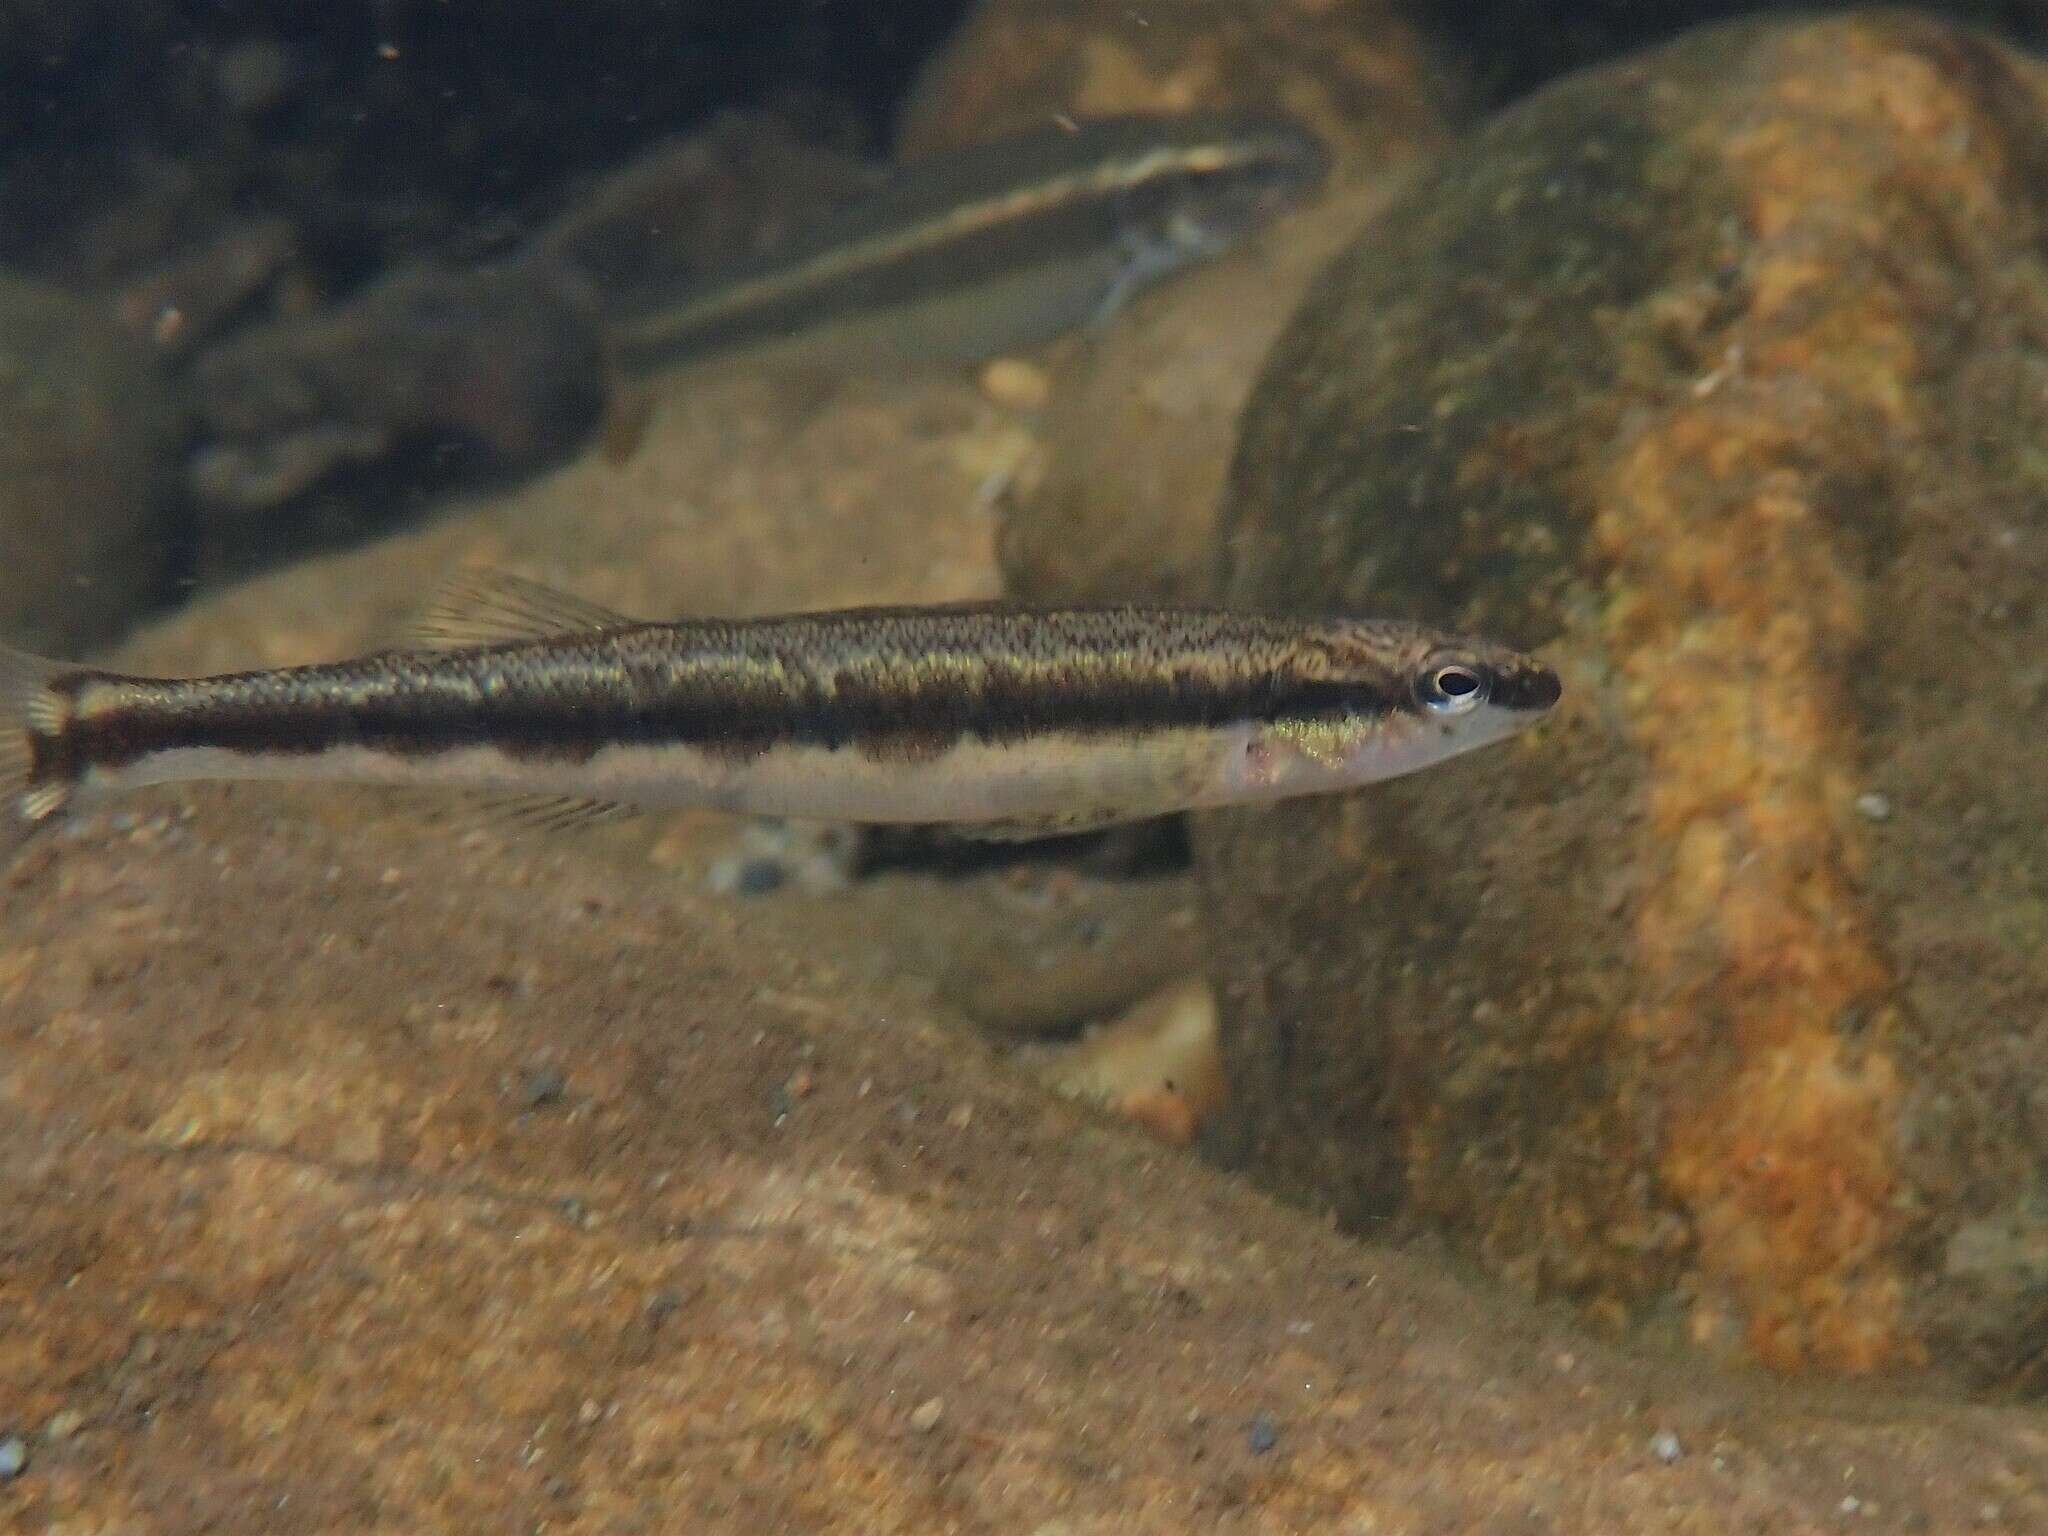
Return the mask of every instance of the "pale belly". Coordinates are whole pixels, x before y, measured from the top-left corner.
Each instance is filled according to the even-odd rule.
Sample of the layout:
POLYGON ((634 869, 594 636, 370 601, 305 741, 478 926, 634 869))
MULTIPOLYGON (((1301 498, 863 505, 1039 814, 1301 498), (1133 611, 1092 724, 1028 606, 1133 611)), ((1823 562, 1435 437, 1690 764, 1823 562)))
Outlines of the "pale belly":
POLYGON ((620 746, 601 749, 583 761, 511 753, 485 745, 410 755, 351 746, 307 754, 249 754, 202 747, 163 752, 114 771, 94 771, 80 789, 96 795, 164 782, 218 779, 365 783, 582 799, 649 809, 708 807, 734 812, 825 820, 888 823, 974 822, 1057 818, 1091 825, 1161 814, 1230 799, 1235 766, 1242 761, 1249 727, 1086 737, 1051 734, 999 745, 968 740, 932 754, 868 754, 850 747, 777 746, 756 754, 725 753, 682 746, 620 746))

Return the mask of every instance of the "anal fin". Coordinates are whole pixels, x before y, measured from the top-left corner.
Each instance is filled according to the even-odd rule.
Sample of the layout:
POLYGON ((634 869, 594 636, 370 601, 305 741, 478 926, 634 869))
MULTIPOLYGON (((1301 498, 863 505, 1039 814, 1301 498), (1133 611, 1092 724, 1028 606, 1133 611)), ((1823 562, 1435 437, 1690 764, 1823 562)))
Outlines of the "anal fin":
POLYGON ((497 570, 471 567, 457 570, 407 630, 400 641, 401 649, 459 649, 579 633, 594 633, 629 627, 638 621, 596 603, 532 580, 497 570))
POLYGON ((1141 819, 1119 809, 1092 809, 1030 816, 1020 816, 951 825, 948 830, 959 838, 985 842, 1021 842, 1085 834, 1141 819))
POLYGON ((640 808, 620 803, 537 792, 529 793, 501 790, 450 790, 440 785, 389 786, 381 791, 408 806, 423 821, 450 830, 485 828, 519 831, 577 831, 640 814, 640 808))
POLYGON ((614 802, 569 797, 538 795, 477 795, 470 798, 481 819, 508 827, 549 831, 578 831, 635 815, 636 808, 614 802))

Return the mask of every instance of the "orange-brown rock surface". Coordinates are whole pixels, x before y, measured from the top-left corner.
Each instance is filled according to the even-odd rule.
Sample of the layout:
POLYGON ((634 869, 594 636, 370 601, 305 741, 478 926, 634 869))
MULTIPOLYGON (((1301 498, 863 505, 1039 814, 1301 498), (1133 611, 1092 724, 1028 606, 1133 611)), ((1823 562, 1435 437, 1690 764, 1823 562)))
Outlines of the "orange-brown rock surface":
POLYGON ((1986 1379, 2041 1390, 2048 1141, 2048 946, 2041 943, 2048 757, 2041 586, 2048 575, 2048 487, 2037 446, 2048 428, 2048 267, 2040 258, 2048 105, 2038 65, 1982 36, 1898 12, 1733 26, 1565 80, 1502 114, 1412 183, 1313 289, 1251 398, 1226 513, 1235 602, 1416 612, 1546 647, 1567 675, 1567 704, 1534 740, 1336 804, 1220 819, 1200 839, 1218 932, 1234 1110, 1222 1148, 1369 1231, 1403 1213, 1448 1230, 1492 1269, 1616 1316, 1679 1300, 1694 1338, 1783 1368, 1855 1371, 1965 1357, 1986 1379))
POLYGON ((1252 7, 1229 0, 1178 0, 1170 6, 1137 7, 1114 0, 984 0, 922 75, 901 117, 900 148, 908 158, 945 146, 1037 131, 1056 118, 1224 109, 1286 112, 1331 142, 1341 177, 1381 167, 1437 140, 1447 71, 1385 0, 1268 0, 1252 7))

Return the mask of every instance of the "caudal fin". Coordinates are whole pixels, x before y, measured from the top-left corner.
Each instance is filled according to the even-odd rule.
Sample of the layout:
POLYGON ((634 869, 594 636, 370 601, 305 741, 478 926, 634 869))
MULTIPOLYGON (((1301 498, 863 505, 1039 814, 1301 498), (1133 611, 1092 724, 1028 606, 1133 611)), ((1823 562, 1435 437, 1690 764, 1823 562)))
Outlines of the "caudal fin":
POLYGON ((69 781, 38 781, 36 742, 54 737, 63 725, 64 703, 49 685, 70 668, 64 664, 0 647, 0 867, 36 832, 54 823, 70 797, 69 781))

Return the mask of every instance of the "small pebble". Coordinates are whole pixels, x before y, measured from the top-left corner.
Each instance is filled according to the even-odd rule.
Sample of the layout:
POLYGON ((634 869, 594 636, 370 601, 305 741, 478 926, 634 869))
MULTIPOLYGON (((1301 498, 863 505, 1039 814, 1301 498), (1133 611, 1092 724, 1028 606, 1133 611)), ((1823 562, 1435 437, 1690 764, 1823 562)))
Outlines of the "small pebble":
POLYGON ((943 1400, 938 1397, 933 1397, 918 1405, 909 1415, 910 1428, 919 1433, 929 1433, 939 1424, 944 1410, 943 1400))
POLYGON ((1277 1422, 1270 1413, 1261 1411, 1252 1420, 1249 1430, 1248 1442, 1252 1453, 1265 1454, 1274 1449, 1278 1442, 1280 1430, 1277 1422))
POLYGON ((980 381, 984 394, 994 402, 1022 410, 1042 410, 1050 395, 1051 381, 1045 370, 1027 361, 1013 358, 997 358, 985 366, 980 381))
POLYGON ((10 1436, 0 1442, 0 1480, 11 1480, 22 1473, 27 1463, 27 1448, 20 1436, 10 1436))
POLYGON ((63 1441, 75 1435, 84 1423, 84 1414, 74 1409, 65 1409, 54 1414, 47 1424, 45 1431, 46 1437, 52 1441, 63 1441))
POLYGON ((537 1109, 558 1103, 564 1095, 566 1084, 562 1073, 554 1067, 542 1065, 528 1069, 523 1076, 521 1086, 521 1100, 528 1109, 537 1109))
POLYGON ((1681 1444, 1675 1433, 1665 1429, 1653 1435, 1650 1442, 1651 1453, 1657 1460, 1668 1465, 1677 1463, 1683 1454, 1681 1444))
POLYGON ((863 845, 857 828, 829 825, 792 824, 752 818, 742 825, 731 849, 713 860, 707 872, 707 883, 713 894, 758 897, 789 888, 812 894, 829 894, 847 888, 858 871, 863 845))
POLYGON ((1852 1516, 1858 1514, 1862 1508, 1862 1501, 1854 1495, 1847 1495, 1841 1501, 1838 1507, 1840 1513, 1846 1516, 1852 1516))
POLYGON ((758 858, 745 861, 739 868, 734 885, 735 892, 742 896, 760 896, 775 892, 787 882, 788 874, 782 865, 772 860, 758 858))
POLYGON ((1858 796, 1854 805, 1861 816, 1872 822, 1880 823, 1890 819, 1893 808, 1889 797, 1879 792, 1871 791, 1858 796))

